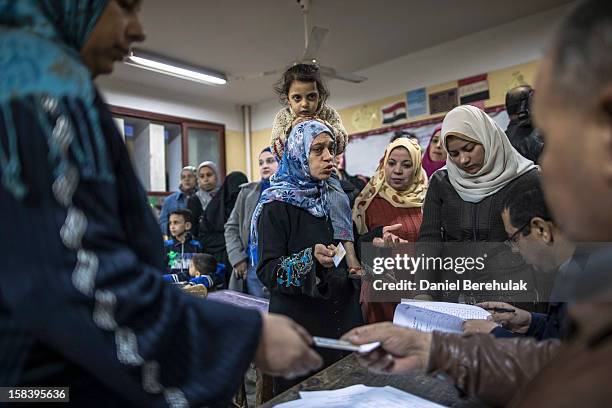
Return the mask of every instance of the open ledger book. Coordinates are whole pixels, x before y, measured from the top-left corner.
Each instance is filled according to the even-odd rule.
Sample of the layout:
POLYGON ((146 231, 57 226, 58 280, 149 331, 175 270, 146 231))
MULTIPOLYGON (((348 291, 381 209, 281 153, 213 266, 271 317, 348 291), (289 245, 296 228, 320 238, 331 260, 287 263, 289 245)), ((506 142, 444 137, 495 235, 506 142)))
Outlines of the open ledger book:
POLYGON ((409 300, 403 300, 396 308, 394 315, 393 323, 401 326, 415 329, 426 332, 439 331, 444 332, 463 333, 462 326, 465 320, 474 319, 486 319, 491 314, 484 309, 473 305, 440 302, 409 300))

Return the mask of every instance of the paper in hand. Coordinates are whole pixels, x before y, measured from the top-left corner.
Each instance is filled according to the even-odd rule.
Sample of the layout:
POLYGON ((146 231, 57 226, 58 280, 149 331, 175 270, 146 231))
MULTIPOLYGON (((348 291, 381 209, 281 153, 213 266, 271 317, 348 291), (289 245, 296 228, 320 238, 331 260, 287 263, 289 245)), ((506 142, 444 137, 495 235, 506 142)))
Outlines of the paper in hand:
POLYGON ((346 250, 341 242, 340 241, 336 247, 335 254, 333 257, 333 261, 335 266, 338 267, 343 258, 346 254, 346 250))
POLYGON ((356 345, 347 341, 335 339, 314 336, 313 338, 314 342, 317 347, 336 349, 349 351, 353 351, 361 353, 368 353, 380 346, 380 342, 374 342, 361 345, 356 345))

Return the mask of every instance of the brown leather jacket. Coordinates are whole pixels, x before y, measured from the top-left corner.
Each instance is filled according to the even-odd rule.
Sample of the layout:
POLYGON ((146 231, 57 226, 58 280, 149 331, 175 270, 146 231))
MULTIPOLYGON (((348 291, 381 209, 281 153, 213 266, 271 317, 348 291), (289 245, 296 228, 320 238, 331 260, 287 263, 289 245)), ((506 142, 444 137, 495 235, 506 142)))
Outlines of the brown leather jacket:
POLYGON ((612 407, 612 383, 609 376, 612 371, 612 303, 592 303, 573 306, 569 311, 570 319, 574 330, 569 342, 562 346, 558 340, 537 341, 527 338, 497 339, 488 334, 469 334, 461 335, 434 333, 428 370, 431 373, 444 373, 453 379, 457 387, 470 396, 477 397, 490 406, 533 407, 612 407))

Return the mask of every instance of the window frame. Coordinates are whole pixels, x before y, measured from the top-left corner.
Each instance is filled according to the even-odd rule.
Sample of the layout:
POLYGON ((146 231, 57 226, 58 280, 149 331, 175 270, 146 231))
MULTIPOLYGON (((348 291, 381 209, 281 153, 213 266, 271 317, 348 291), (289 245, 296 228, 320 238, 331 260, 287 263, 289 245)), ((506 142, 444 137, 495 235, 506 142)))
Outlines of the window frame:
MULTIPOLYGON (((225 124, 197 120, 176 116, 152 112, 112 105, 108 105, 109 110, 113 116, 129 117, 146 120, 153 122, 164 122, 179 125, 181 128, 181 145, 182 167, 189 165, 188 160, 189 155, 188 134, 190 127, 208 130, 217 131, 219 136, 219 155, 220 159, 218 165, 220 175, 225 175, 226 170, 225 153, 226 148, 225 143, 225 124)), ((147 195, 154 196, 168 196, 174 192, 164 191, 147 191, 147 195)), ((192 163, 195 167, 200 163, 192 163)))

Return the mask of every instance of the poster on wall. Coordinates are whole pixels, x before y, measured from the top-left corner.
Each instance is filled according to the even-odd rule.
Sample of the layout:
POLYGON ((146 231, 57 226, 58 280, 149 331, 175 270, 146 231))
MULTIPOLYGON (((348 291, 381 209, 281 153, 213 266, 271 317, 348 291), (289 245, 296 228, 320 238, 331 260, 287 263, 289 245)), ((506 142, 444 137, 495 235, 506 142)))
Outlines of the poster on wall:
POLYGON ((406 93, 408 106, 408 117, 415 117, 427 114, 427 93, 425 87, 418 89, 409 91, 406 93))
MULTIPOLYGON (((390 140, 398 130, 397 128, 384 133, 370 135, 363 137, 351 137, 347 146, 345 156, 345 162, 346 170, 349 174, 354 175, 372 176, 390 140)), ((417 136, 418 140, 423 152, 425 151, 432 135, 434 130, 441 125, 442 117, 438 120, 434 121, 428 121, 424 124, 415 126, 401 126, 401 130, 408 130, 417 136)), ((502 129, 506 129, 510 119, 504 109, 497 111, 487 113, 502 129)))
POLYGON ((480 107, 484 106, 484 100, 490 99, 489 86, 487 73, 475 76, 458 80, 458 86, 459 100, 461 105, 466 104, 471 104, 480 107))
POLYGON ((400 101, 386 106, 381 109, 382 114, 383 124, 391 124, 397 121, 407 118, 406 111, 406 101, 400 101))
POLYGON ((526 82, 525 77, 521 71, 516 71, 512 73, 512 77, 510 81, 511 82, 506 83, 504 90, 504 94, 508 92, 511 89, 519 86, 530 85, 526 82))
POLYGON ((457 88, 454 88, 430 94, 429 97, 430 114, 434 114, 447 112, 451 110, 458 105, 457 88))
POLYGON ((353 112, 351 119, 353 127, 359 131, 366 131, 371 129, 375 126, 377 126, 380 121, 380 116, 378 110, 370 106, 366 105, 362 105, 362 106, 353 112))

